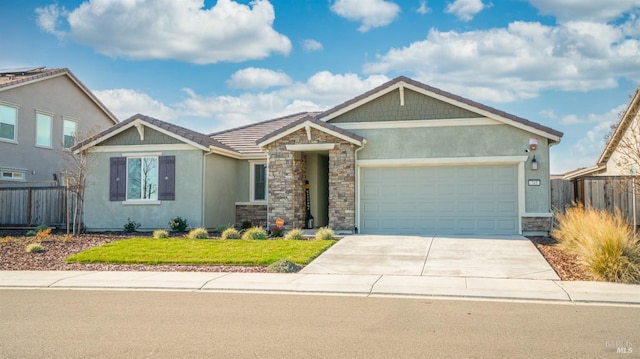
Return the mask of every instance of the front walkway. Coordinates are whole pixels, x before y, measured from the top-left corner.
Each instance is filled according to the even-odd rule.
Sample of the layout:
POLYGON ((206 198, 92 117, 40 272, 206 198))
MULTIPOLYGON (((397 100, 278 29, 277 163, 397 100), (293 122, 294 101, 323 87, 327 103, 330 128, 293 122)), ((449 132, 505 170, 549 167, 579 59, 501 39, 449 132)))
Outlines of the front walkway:
POLYGON ((399 275, 443 277, 488 278, 554 280, 560 279, 530 240, 520 236, 466 237, 442 236, 431 237, 354 235, 345 237, 301 271, 307 274, 354 274, 399 275))

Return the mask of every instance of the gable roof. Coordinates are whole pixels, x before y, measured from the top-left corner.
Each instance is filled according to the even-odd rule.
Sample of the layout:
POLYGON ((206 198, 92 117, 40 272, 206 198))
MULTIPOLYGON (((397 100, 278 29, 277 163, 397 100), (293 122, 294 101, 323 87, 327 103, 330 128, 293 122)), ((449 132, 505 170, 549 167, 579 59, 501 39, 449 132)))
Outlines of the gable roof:
POLYGON ((147 116, 140 114, 136 114, 128 119, 102 131, 101 132, 78 143, 72 147, 72 151, 77 152, 83 151, 90 147, 94 146, 130 128, 135 127, 141 124, 171 136, 202 150, 207 151, 216 148, 225 151, 235 152, 233 149, 206 135, 195 131, 147 116))
POLYGON ((356 145, 361 146, 364 141, 363 137, 326 122, 319 120, 313 116, 306 116, 296 121, 292 122, 287 125, 268 134, 256 141, 257 145, 261 148, 277 140, 301 129, 307 127, 312 127, 320 131, 324 132, 352 143, 356 145))
POLYGON ((30 84, 60 76, 66 76, 82 90, 116 125, 119 122, 117 118, 91 91, 67 68, 46 69, 45 67, 38 67, 34 68, 0 69, 0 91, 4 91, 13 88, 30 84))
POLYGON ((210 134, 210 137, 231 148, 235 151, 241 154, 263 154, 263 152, 257 144, 258 140, 271 133, 287 126, 305 117, 319 114, 316 112, 303 112, 295 114, 252 124, 232 129, 210 134))
POLYGON ((510 125, 535 133, 551 140, 552 143, 557 143, 563 135, 563 133, 554 129, 479 103, 408 78, 404 76, 400 76, 394 79, 322 113, 317 116, 318 120, 329 121, 353 109, 378 98, 394 90, 406 88, 422 94, 465 109, 510 125))

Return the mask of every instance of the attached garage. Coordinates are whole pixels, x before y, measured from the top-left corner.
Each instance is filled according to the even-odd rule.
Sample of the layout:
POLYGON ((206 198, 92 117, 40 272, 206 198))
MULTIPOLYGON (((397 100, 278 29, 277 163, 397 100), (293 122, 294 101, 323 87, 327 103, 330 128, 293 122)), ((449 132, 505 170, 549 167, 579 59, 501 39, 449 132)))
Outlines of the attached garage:
POLYGON ((498 165, 484 165, 371 167, 360 167, 359 205, 360 209, 360 232, 370 234, 411 234, 430 235, 455 234, 459 235, 470 234, 519 234, 518 187, 518 164, 498 165))

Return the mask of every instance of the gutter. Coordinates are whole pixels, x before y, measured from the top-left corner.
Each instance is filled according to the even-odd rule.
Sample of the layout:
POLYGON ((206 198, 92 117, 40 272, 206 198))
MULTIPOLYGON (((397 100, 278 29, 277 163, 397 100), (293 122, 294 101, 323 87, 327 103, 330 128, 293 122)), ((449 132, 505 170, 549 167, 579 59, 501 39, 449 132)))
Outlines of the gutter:
POLYGON ((355 221, 354 225, 354 229, 357 234, 359 232, 360 214, 360 200, 359 202, 360 197, 359 193, 360 183, 360 168, 358 165, 358 152, 364 148, 367 143, 366 139, 363 139, 361 147, 360 147, 354 151, 355 159, 355 206, 356 208, 354 221, 355 221))

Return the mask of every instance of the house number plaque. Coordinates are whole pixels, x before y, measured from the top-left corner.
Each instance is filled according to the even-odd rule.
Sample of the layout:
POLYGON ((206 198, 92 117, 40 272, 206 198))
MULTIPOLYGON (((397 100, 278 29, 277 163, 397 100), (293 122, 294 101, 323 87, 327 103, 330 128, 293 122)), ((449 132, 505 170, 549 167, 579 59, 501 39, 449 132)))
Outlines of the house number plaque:
POLYGON ((540 186, 541 184, 541 180, 539 179, 529 179, 528 182, 528 186, 540 186))

